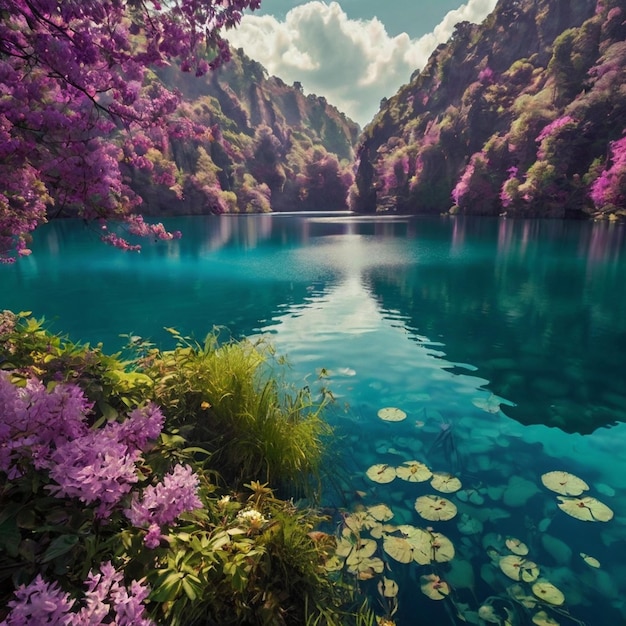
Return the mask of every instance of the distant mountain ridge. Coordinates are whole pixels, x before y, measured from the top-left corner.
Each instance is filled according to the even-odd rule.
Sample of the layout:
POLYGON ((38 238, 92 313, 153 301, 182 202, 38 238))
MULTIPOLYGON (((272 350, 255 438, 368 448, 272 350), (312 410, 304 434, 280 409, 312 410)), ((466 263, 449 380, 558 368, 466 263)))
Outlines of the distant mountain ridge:
POLYGON ((232 61, 202 77, 183 72, 173 66, 156 69, 153 77, 181 94, 182 100, 176 113, 181 125, 180 137, 175 129, 157 150, 149 150, 144 160, 146 168, 128 167, 128 174, 133 190, 144 199, 140 209, 145 214, 157 215, 314 210, 346 210, 348 191, 353 181, 354 148, 361 128, 321 97, 304 95, 301 85, 288 86, 279 78, 269 77, 261 64, 248 58, 241 49, 232 51, 232 61))
POLYGON ((502 0, 482 24, 458 23, 451 41, 436 48, 423 71, 415 72, 410 82, 382 104, 379 112, 360 137, 357 156, 356 179, 350 195, 350 207, 357 212, 452 213, 497 215, 552 216, 626 216, 626 8, 623 0, 502 0))

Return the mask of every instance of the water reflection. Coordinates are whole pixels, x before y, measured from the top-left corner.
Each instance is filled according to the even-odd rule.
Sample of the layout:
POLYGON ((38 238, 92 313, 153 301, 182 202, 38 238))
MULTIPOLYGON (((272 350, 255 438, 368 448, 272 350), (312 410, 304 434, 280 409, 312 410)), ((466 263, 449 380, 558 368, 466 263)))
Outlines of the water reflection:
POLYGON ((626 352, 625 228, 617 224, 495 219, 393 217, 389 219, 348 215, 269 215, 177 218, 166 225, 184 232, 183 239, 171 242, 146 242, 141 254, 126 254, 99 244, 98 233, 75 221, 55 222, 35 232, 34 254, 12 267, 0 267, 1 307, 30 310, 58 322, 58 330, 72 332, 76 340, 103 341, 111 350, 120 346, 119 334, 132 331, 160 342, 165 340, 164 326, 178 326, 182 331, 201 336, 214 325, 226 325, 237 335, 251 334, 292 305, 305 304, 312 290, 338 288, 347 272, 359 279, 384 313, 393 317, 411 335, 445 343, 446 360, 472 364, 496 395, 510 399, 515 405, 504 410, 522 423, 544 423, 572 432, 592 432, 595 428, 623 420, 626 413, 626 380, 621 359, 626 352))
MULTIPOLYGON (((27 309, 57 320, 57 329, 85 341, 103 340, 108 351, 121 347, 120 333, 132 332, 159 342, 165 340, 164 325, 201 337, 215 324, 228 326, 235 335, 271 333, 279 353, 287 354, 295 383, 312 385, 316 372, 328 372, 326 382, 339 400, 329 416, 335 426, 343 464, 333 468, 337 488, 327 504, 349 510, 356 504, 392 503, 396 523, 417 523, 414 503, 431 485, 375 485, 365 477, 368 466, 378 463, 395 466, 415 458, 428 463, 434 470, 458 472, 466 488, 484 492, 484 507, 457 501, 460 512, 482 523, 483 534, 465 535, 454 519, 443 526, 475 578, 471 604, 505 588, 501 574, 486 554, 482 538, 512 535, 529 542, 545 576, 565 589, 572 613, 592 626, 614 626, 626 617, 626 571, 618 558, 626 543, 626 388, 622 362, 626 349, 625 231, 616 225, 486 219, 378 218, 264 215, 176 219, 166 225, 186 233, 180 242, 147 243, 141 255, 125 254, 98 244, 97 235, 75 222, 53 223, 36 234, 33 255, 12 267, 0 267, 0 308, 27 309), (582 527, 559 510, 556 499, 541 486, 541 473, 555 470, 571 471, 587 480, 591 491, 616 512, 612 523, 582 527), (399 424, 384 423, 376 414, 382 406, 401 406, 409 417, 399 424), (436 444, 444 425, 454 433, 456 455, 436 444), (583 551, 602 560, 602 569, 594 572, 576 556, 583 551)), ((404 593, 399 623, 410 626, 419 611, 432 624, 451 620, 441 607, 415 593, 422 570, 391 564, 404 593)))

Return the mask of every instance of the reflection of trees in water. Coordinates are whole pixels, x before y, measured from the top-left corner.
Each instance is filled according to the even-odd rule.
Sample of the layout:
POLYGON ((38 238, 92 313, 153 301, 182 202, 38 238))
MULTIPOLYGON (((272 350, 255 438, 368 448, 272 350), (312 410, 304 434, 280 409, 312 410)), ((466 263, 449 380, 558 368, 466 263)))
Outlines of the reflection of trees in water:
POLYGON ((610 224, 473 219, 455 221, 450 227, 449 256, 401 271, 377 267, 370 275, 373 290, 385 308, 401 310, 416 333, 444 341, 447 360, 469 362, 479 368, 477 374, 490 380, 490 390, 518 404, 504 412, 524 423, 544 423, 573 431, 588 432, 621 416, 626 405, 620 362, 626 349, 626 293, 622 280, 626 266, 624 251, 624 229, 610 224))

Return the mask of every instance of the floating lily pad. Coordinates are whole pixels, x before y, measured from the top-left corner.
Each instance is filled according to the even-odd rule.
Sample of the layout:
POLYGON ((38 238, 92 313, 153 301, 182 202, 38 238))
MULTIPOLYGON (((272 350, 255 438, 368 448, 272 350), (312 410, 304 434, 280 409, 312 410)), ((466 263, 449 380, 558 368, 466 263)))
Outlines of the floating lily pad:
POLYGON ((383 540, 383 549, 389 556, 401 563, 409 563, 413 561, 413 558, 415 547, 406 536, 402 536, 386 535, 383 540))
POLYGON ((346 535, 344 534, 337 544, 335 552, 339 557, 346 557, 347 561, 358 558, 366 558, 371 556, 376 552, 377 546, 376 540, 360 538, 353 535, 346 535))
POLYGON ((456 516, 457 512, 457 507, 450 501, 445 498, 435 495, 425 495, 417 498, 415 502, 415 508, 421 517, 430 521, 444 521, 449 520, 456 516))
POLYGON ((421 591, 428 597, 434 600, 444 600, 450 593, 450 589, 447 583, 434 574, 424 575, 420 576, 420 583, 421 591))
POLYGON ((527 555, 529 553, 529 549, 527 545, 520 540, 514 537, 510 537, 506 539, 505 544, 507 547, 513 554, 523 556, 527 555))
POLYGON ((594 498, 589 496, 582 498, 577 498, 561 496, 556 496, 560 501, 557 506, 570 516, 583 521, 600 522, 608 522, 613 518, 614 514, 612 510, 606 505, 594 498))
POLYGON ((376 539, 380 539, 383 535, 388 534, 394 531, 396 527, 388 524, 379 523, 374 526, 370 529, 370 535, 376 539))
POLYGON ((356 511, 350 514, 345 516, 344 521, 345 526, 355 533, 359 533, 365 526, 368 516, 367 511, 361 510, 363 511, 356 511))
POLYGON ((439 563, 451 561, 455 555, 455 551, 454 546, 450 539, 440 533, 431 531, 427 534, 430 534, 430 547, 432 558, 434 561, 439 563))
POLYGON ((416 461, 406 461, 401 466, 396 468, 396 475, 403 480, 410 482, 423 482, 429 480, 433 475, 432 471, 423 463, 416 461))
POLYGON ((539 580, 532 585, 532 591, 534 595, 544 602, 555 606, 559 606, 563 604, 565 600, 564 594, 555 586, 551 583, 545 580, 539 580))
POLYGON ((539 573, 539 568, 535 563, 524 558, 518 555, 508 555, 500 558, 498 564, 503 573, 513 580, 517 581, 532 582, 538 579, 539 573))
POLYGON ((380 522, 384 522, 388 521, 393 518, 394 515, 390 507, 385 504, 380 504, 371 506, 366 509, 367 514, 376 521, 380 522))
POLYGON ((379 558, 373 557, 356 559, 350 564, 346 561, 348 571, 351 573, 356 575, 359 580, 370 580, 377 574, 381 574, 384 570, 384 562, 379 558))
POLYGON ((398 408, 394 407, 386 407, 379 410, 377 414, 379 418, 385 421, 398 422, 406 419, 407 415, 404 411, 398 408))
POLYGON ((379 582, 377 587, 380 595, 386 598, 393 598, 397 596, 399 590, 397 582, 391 579, 384 577, 379 582))
POLYGON ((396 478, 396 469, 392 466, 385 464, 377 464, 372 466, 367 470, 366 474, 372 481, 383 484, 391 482, 396 478))
POLYGON ((461 489, 462 484, 460 480, 451 474, 444 472, 434 472, 430 483, 433 488, 442 493, 453 493, 461 489))
POLYGON ((542 475, 541 479, 544 486, 549 489, 559 494, 567 496, 577 496, 590 489, 585 481, 574 475, 564 471, 552 471, 542 475))
POLYGON ((559 622, 558 622, 550 616, 544 611, 540 611, 532 617, 532 622, 538 626, 559 626, 559 622))
POLYGON ((332 572, 339 571, 343 568, 345 564, 345 559, 341 558, 334 554, 330 559, 327 560, 325 564, 325 568, 328 572, 332 572))
POLYGON ((377 546, 376 541, 372 539, 368 539, 360 538, 356 543, 350 555, 348 555, 347 560, 348 564, 351 559, 360 558, 367 558, 371 556, 376 552, 377 546))
POLYGON ((588 565, 593 568, 600 568, 601 566, 600 561, 594 557, 582 552, 581 551, 580 555, 584 562, 588 565))

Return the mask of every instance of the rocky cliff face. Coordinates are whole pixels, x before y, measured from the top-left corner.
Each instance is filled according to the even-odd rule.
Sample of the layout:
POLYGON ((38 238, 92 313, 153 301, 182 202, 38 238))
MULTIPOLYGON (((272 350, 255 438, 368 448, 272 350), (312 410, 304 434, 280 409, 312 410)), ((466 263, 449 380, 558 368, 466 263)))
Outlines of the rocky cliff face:
POLYGON ((152 149, 144 156, 145 168, 128 168, 133 188, 144 200, 140 210, 147 214, 177 214, 347 209, 347 194, 353 179, 354 147, 361 128, 320 97, 303 95, 301 85, 288 86, 277 77, 267 77, 266 69, 237 50, 228 64, 200 78, 184 73, 173 67, 159 69, 153 77, 181 93, 182 102, 178 109, 180 129, 173 128, 157 150, 152 149))
POLYGON ((459 23, 449 43, 438 47, 423 70, 412 75, 410 83, 381 105, 381 110, 365 130, 358 145, 356 179, 350 198, 351 208, 359 212, 440 212, 545 216, 626 215, 626 8, 623 0, 502 0, 482 25, 459 23))

